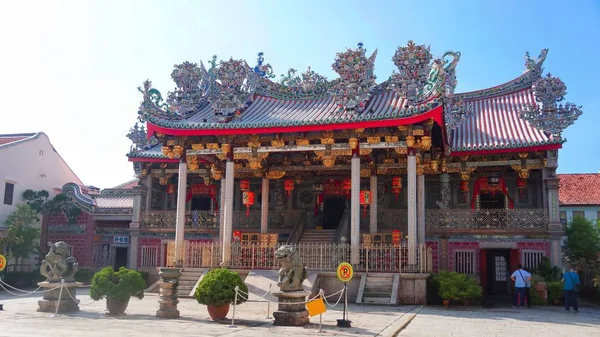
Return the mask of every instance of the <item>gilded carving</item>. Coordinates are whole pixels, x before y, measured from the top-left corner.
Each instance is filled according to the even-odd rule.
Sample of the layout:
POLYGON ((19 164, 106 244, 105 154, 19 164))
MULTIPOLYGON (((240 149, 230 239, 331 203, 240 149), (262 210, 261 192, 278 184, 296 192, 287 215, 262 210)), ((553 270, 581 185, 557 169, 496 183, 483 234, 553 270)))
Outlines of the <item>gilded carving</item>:
POLYGON ((284 175, 285 177, 285 171, 271 170, 269 170, 265 175, 265 176, 267 179, 274 180, 282 178, 284 175))
POLYGON ((307 138, 300 138, 296 139, 296 145, 299 146, 307 146, 311 143, 310 142, 307 138))
POLYGON ((191 145, 192 149, 193 150, 197 151, 200 150, 204 150, 205 148, 204 144, 193 144, 191 145))
POLYGON ((323 165, 326 167, 332 167, 335 163, 336 157, 332 155, 324 155, 323 158, 323 165))
POLYGON ((432 142, 430 136, 425 136, 421 137, 421 142, 420 147, 421 149, 426 151, 430 149, 431 147, 432 142))
POLYGON ((358 139, 353 137, 349 139, 348 142, 351 149, 354 150, 358 147, 358 139))
POLYGON ((415 140, 414 136, 406 136, 406 143, 407 147, 411 148, 415 146, 415 140))
POLYGON ((199 167, 199 163, 198 156, 194 155, 189 155, 191 156, 187 156, 187 166, 188 170, 194 171, 198 169, 199 167))
POLYGON ((397 136, 385 136, 385 141, 388 142, 397 142, 399 141, 399 137, 397 136))
POLYGON ((380 137, 367 137, 367 143, 371 144, 375 144, 380 143, 381 139, 380 137))

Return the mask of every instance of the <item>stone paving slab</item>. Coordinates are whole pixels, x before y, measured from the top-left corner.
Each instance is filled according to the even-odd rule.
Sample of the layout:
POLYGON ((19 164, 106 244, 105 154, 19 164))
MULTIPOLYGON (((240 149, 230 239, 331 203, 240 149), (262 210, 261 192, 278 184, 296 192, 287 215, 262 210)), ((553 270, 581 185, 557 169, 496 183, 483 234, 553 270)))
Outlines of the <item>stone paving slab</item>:
MULTIPOLYGON (((81 312, 70 314, 60 314, 54 318, 51 314, 37 312, 37 301, 42 297, 34 295, 19 298, 0 292, 0 303, 4 304, 4 311, 0 311, 0 336, 20 337, 33 336, 169 336, 242 336, 246 337, 295 336, 393 336, 414 310, 422 308, 417 306, 378 306, 350 305, 349 317, 354 328, 346 329, 336 328, 336 319, 342 318, 342 308, 341 304, 333 309, 329 308, 323 316, 323 333, 317 333, 319 316, 311 317, 311 324, 304 327, 276 327, 272 325, 272 319, 265 319, 267 307, 266 303, 244 303, 236 308, 236 328, 227 328, 231 321, 215 322, 211 320, 204 306, 199 304, 193 299, 180 299, 179 308, 182 318, 169 320, 156 318, 155 313, 158 308, 158 296, 151 294, 146 296, 143 300, 131 299, 125 315, 120 317, 105 316, 105 301, 92 302, 84 289, 79 295, 81 312)), ((271 311, 276 310, 276 304, 272 303, 271 311)), ((231 318, 233 307, 227 317, 231 318)))
POLYGON ((600 309, 592 307, 581 307, 579 313, 567 312, 561 307, 539 307, 530 309, 496 308, 492 309, 472 308, 461 308, 425 307, 401 332, 398 336, 417 337, 432 336, 439 337, 454 336, 467 337, 471 336, 534 337, 540 336, 547 337, 584 337, 600 336, 600 309))

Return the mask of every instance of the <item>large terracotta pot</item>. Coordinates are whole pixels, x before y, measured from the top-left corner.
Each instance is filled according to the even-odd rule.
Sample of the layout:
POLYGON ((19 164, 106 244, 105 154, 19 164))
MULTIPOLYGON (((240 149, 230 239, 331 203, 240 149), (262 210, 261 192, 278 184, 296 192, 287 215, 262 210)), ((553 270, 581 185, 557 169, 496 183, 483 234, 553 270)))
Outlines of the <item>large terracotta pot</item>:
POLYGON ((109 312, 110 315, 121 315, 125 312, 129 302, 129 298, 125 301, 118 301, 110 299, 107 299, 107 308, 109 312))
POLYGON ((225 304, 227 305, 221 306, 207 305, 207 309, 210 316, 213 320, 218 320, 225 319, 228 313, 230 308, 230 304, 225 304))
POLYGON ((443 305, 446 307, 448 307, 450 303, 450 300, 448 300, 444 299, 443 301, 443 305))

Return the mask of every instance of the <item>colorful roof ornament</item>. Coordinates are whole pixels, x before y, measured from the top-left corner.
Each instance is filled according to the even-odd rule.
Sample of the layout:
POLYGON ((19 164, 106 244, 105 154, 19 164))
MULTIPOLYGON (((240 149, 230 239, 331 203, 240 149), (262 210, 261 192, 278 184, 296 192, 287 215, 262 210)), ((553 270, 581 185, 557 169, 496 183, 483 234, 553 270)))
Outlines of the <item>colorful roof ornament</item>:
POLYGON ((235 60, 231 58, 227 61, 221 61, 213 71, 216 80, 216 84, 211 91, 209 98, 214 112, 220 122, 226 122, 246 108, 250 102, 256 88, 259 76, 242 60, 235 60))
POLYGON ((450 130, 452 130, 472 116, 473 112, 473 107, 471 102, 465 102, 461 99, 455 96, 455 90, 457 85, 456 72, 456 66, 460 59, 461 53, 448 51, 444 54, 442 58, 444 65, 444 97, 444 116, 446 127, 450 130), (452 56, 452 60, 446 60, 446 56, 452 56))
POLYGON ((174 112, 169 109, 168 104, 164 103, 161 93, 156 89, 152 88, 152 81, 147 80, 143 83, 143 87, 138 87, 138 89, 143 95, 143 100, 140 105, 138 112, 138 120, 141 122, 146 122, 149 118, 156 117, 166 120, 181 120, 183 117, 174 112))
POLYGON ((338 53, 332 67, 340 76, 340 80, 331 87, 329 91, 336 103, 339 107, 338 111, 349 111, 361 112, 364 110, 366 103, 372 96, 372 92, 376 85, 374 71, 374 63, 377 53, 377 49, 368 59, 362 43, 358 43, 358 49, 349 49, 348 47, 346 52, 338 53))
POLYGON ((130 128, 129 133, 125 136, 133 142, 133 144, 130 149, 130 153, 131 152, 139 150, 146 149, 157 144, 158 142, 155 137, 149 138, 147 136, 147 132, 143 123, 140 128, 137 121, 134 126, 130 128))
MULTIPOLYGON (((394 63, 398 68, 398 72, 393 72, 390 78, 390 85, 401 97, 405 97, 410 105, 414 105, 420 101, 424 100, 423 93, 425 86, 428 82, 432 68, 431 64, 432 56, 429 46, 421 45, 416 45, 411 39, 406 46, 397 48, 396 52, 392 59, 394 63)), ((433 77, 438 78, 443 76, 443 67, 437 64, 433 77)))
POLYGON ((276 77, 275 76, 273 70, 270 64, 267 64, 269 63, 263 65, 264 59, 264 53, 259 51, 257 60, 257 64, 253 69, 254 72, 261 77, 272 78, 276 77))
POLYGON ((561 79, 548 73, 546 77, 542 77, 535 81, 532 88, 535 99, 535 103, 526 105, 519 113, 519 117, 529 122, 535 127, 540 129, 554 136, 559 136, 569 126, 573 124, 582 113, 581 107, 569 102, 562 104, 557 103, 564 100, 567 87, 561 79))
POLYGON ((176 85, 176 89, 168 94, 167 102, 171 110, 175 111, 180 115, 187 115, 195 112, 199 108, 206 105, 212 82, 211 78, 203 65, 200 68, 196 63, 186 62, 175 66, 171 76, 176 85))
POLYGON ((281 75, 280 84, 290 91, 293 96, 298 98, 307 97, 315 97, 313 96, 326 93, 329 87, 329 83, 325 77, 314 72, 309 65, 307 70, 300 75, 296 75, 297 70, 292 68, 289 69, 287 75, 281 75))

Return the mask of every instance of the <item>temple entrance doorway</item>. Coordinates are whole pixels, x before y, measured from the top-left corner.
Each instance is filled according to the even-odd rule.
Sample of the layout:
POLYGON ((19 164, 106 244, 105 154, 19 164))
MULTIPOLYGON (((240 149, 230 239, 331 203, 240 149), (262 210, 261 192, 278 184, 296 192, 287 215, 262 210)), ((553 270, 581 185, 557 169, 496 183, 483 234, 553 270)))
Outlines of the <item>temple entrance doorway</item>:
POLYGON ((115 247, 114 262, 114 270, 118 270, 121 267, 129 267, 127 266, 128 260, 128 247, 115 247))
POLYGON ((494 193, 488 192, 490 193, 480 193, 480 209, 505 209, 505 198, 504 194, 500 193, 494 193))
POLYGON ((515 258, 515 253, 519 251, 515 249, 482 249, 480 254, 481 262, 480 270, 481 274, 481 283, 483 287, 485 304, 491 306, 508 306, 512 305, 513 295, 513 291, 512 282, 510 278, 513 269, 515 269, 518 262, 515 258))
POLYGON ((323 229, 337 229, 346 207, 346 202, 347 198, 342 196, 326 196, 324 200, 324 213, 325 217, 323 229))

